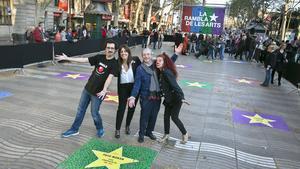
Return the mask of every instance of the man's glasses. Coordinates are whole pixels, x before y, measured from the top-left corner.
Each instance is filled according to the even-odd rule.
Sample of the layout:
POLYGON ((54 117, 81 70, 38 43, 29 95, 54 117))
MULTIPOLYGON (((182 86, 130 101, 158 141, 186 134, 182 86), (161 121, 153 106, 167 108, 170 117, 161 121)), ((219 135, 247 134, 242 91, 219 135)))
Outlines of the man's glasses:
POLYGON ((109 49, 114 50, 116 48, 112 47, 106 47, 106 49, 109 49))

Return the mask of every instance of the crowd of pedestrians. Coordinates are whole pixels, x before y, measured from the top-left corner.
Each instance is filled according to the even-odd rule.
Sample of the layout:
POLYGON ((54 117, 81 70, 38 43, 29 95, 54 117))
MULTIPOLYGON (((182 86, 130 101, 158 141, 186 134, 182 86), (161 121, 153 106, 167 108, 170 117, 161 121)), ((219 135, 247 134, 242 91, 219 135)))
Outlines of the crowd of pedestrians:
POLYGON ((269 86, 269 83, 273 84, 275 72, 279 73, 278 74, 278 86, 282 85, 281 84, 281 77, 284 72, 288 62, 295 63, 300 63, 300 41, 295 37, 293 40, 281 41, 276 40, 269 37, 264 34, 251 34, 249 30, 247 31, 238 30, 232 31, 226 29, 221 35, 207 35, 191 33, 189 34, 178 31, 173 35, 175 44, 176 47, 181 43, 183 43, 182 55, 193 55, 197 58, 202 57, 206 57, 206 59, 216 60, 217 59, 224 60, 224 55, 227 51, 229 58, 241 61, 263 63, 266 70, 266 75, 265 80, 261 85, 265 87, 269 86))

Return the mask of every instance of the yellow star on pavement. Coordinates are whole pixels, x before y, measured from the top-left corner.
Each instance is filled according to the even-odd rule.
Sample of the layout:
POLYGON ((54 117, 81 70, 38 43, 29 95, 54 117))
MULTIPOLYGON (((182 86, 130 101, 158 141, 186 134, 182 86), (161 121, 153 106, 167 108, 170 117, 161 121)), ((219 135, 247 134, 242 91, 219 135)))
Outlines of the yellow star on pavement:
POLYGON ((270 122, 274 122, 277 120, 273 120, 264 118, 257 114, 253 115, 255 116, 251 116, 243 115, 243 116, 251 120, 249 122, 250 124, 254 123, 258 123, 263 124, 272 128, 274 127, 270 124, 270 122))
POLYGON ((250 81, 243 79, 238 79, 236 80, 240 83, 244 83, 251 84, 251 81, 250 81))
POLYGON ((109 153, 95 150, 92 150, 95 155, 96 155, 98 159, 95 161, 86 166, 85 167, 85 168, 100 167, 106 167, 109 169, 120 169, 120 165, 122 164, 126 164, 140 162, 137 160, 132 159, 122 156, 123 147, 121 147, 109 153))
POLYGON ((190 83, 192 82, 187 82, 188 86, 197 87, 201 88, 205 86, 206 86, 206 84, 198 83, 200 82, 196 82, 190 83))
POLYGON ((85 77, 80 75, 80 74, 68 74, 65 76, 63 77, 73 78, 71 79, 76 79, 80 77, 85 77))
POLYGON ((106 96, 105 101, 112 101, 118 103, 118 96, 111 95, 107 95, 107 98, 106 96))

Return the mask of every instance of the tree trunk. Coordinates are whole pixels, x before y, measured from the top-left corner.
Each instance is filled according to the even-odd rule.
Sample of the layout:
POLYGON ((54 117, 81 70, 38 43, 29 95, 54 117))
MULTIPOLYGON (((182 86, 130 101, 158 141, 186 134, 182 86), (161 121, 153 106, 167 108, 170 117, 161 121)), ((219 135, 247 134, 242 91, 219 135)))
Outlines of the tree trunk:
POLYGON ((143 3, 144 2, 140 0, 139 2, 138 0, 138 5, 136 10, 135 17, 134 26, 132 27, 137 28, 139 18, 139 14, 143 3))
POLYGON ((149 4, 149 9, 147 17, 147 21, 146 26, 148 30, 150 29, 151 15, 152 13, 153 1, 151 0, 149 4))
POLYGON ((121 0, 116 0, 115 3, 114 19, 114 26, 118 27, 118 23, 119 19, 120 8, 121 0))
POLYGON ((283 18, 281 26, 281 40, 285 40, 286 25, 287 19, 287 13, 289 0, 286 0, 285 3, 283 15, 283 18))
MULTIPOLYGON (((289 16, 287 25, 286 29, 288 30, 290 25, 290 23, 292 16, 293 11, 294 10, 290 11, 290 15, 289 16)), ((296 0, 293 0, 292 5, 293 7, 294 5, 294 1, 296 0)), ((286 32, 285 30, 284 36, 285 38, 286 32)), ((288 15, 288 14, 287 13, 287 15, 288 15)))
POLYGON ((165 14, 164 16, 164 11, 167 6, 166 5, 166 0, 164 0, 163 3, 161 10, 159 13, 160 13, 160 19, 157 27, 158 29, 159 30, 161 26, 163 19, 164 21, 165 14))
POLYGON ((46 24, 45 22, 47 18, 45 18, 45 15, 44 15, 47 8, 51 3, 53 1, 49 0, 43 0, 38 2, 38 0, 35 0, 35 25, 38 25, 39 22, 41 22, 43 21, 39 18, 43 18, 44 20, 45 26, 46 24), (44 17, 41 17, 42 16, 44 17))

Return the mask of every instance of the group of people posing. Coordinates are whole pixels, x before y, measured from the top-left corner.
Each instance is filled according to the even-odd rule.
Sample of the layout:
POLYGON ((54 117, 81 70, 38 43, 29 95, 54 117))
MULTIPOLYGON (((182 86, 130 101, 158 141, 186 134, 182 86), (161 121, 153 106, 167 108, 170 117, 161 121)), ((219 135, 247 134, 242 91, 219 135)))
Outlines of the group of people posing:
POLYGON ((120 138, 121 133, 120 131, 127 104, 128 108, 125 128, 125 132, 128 136, 131 133, 130 126, 138 99, 140 102, 141 112, 140 117, 138 142, 144 142, 144 135, 153 140, 157 139, 153 133, 155 126, 158 113, 160 109, 161 101, 162 97, 164 97, 163 103, 165 107, 164 116, 164 136, 158 140, 162 143, 169 138, 170 128, 170 117, 182 133, 182 139, 181 143, 187 143, 189 135, 183 124, 179 118, 179 113, 183 103, 190 104, 184 99, 184 94, 177 82, 178 74, 174 63, 182 49, 182 44, 175 49, 175 53, 171 58, 165 53, 159 54, 154 62, 151 49, 147 48, 143 49, 142 56, 142 61, 137 57, 133 57, 129 48, 125 45, 120 46, 118 50, 118 59, 115 59, 114 55, 118 44, 111 40, 107 40, 105 47, 105 55, 98 55, 87 58, 74 58, 64 55, 57 55, 56 60, 65 60, 83 63, 90 63, 90 65, 95 67, 85 87, 82 92, 75 119, 70 129, 62 133, 62 137, 69 137, 79 134, 79 127, 81 126, 87 107, 91 102, 91 112, 97 131, 97 136, 101 137, 105 134, 99 109, 101 104, 105 97, 114 76, 118 78, 117 86, 118 90, 119 102, 116 118, 115 138, 120 138))

